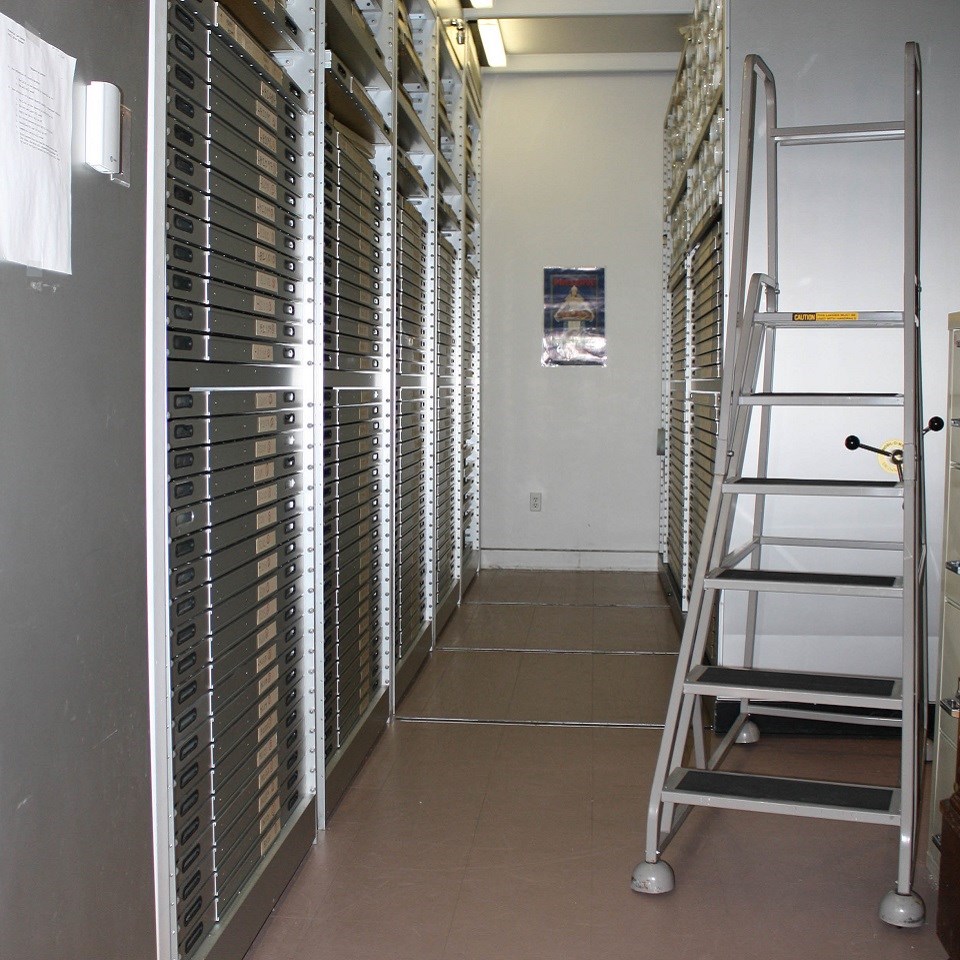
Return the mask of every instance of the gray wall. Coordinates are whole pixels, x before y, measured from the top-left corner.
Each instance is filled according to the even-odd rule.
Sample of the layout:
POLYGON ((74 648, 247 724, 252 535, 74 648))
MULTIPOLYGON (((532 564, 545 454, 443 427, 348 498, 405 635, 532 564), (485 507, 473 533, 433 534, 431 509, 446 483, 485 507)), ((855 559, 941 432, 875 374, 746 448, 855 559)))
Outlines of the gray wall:
POLYGON ((0 954, 15 960, 138 960, 155 955, 145 581, 144 338, 146 87, 149 4, 144 0, 0 0, 0 10, 77 58, 77 84, 98 78, 118 83, 134 116, 134 186, 127 191, 89 169, 75 164, 73 188, 73 276, 45 275, 58 289, 34 292, 22 267, 0 264, 0 699, 0 954))
POLYGON ((655 445, 660 420, 662 132, 672 74, 488 75, 484 79, 483 212, 482 483, 481 542, 485 565, 573 568, 656 568, 659 466, 655 445), (541 368, 544 266, 599 266, 606 267, 608 368, 541 368), (529 512, 529 492, 543 493, 542 512, 529 512))

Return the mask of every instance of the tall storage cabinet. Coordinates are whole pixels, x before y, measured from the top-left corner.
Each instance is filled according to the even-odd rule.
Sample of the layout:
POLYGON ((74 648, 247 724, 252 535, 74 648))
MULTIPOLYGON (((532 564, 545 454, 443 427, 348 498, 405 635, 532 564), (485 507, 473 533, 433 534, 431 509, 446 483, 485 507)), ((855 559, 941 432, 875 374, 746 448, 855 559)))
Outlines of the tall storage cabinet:
POLYGON ((674 84, 664 128, 663 362, 662 422, 665 439, 661 478, 660 570, 679 613, 686 610, 707 509, 719 415, 718 405, 723 331, 724 19, 723 0, 698 0, 674 84))
POLYGON ((170 865, 158 870, 161 902, 169 878, 169 956, 239 957, 409 686, 477 568, 480 91, 478 59, 456 9, 439 11, 432 0, 327 0, 321 10, 300 0, 170 0, 164 4, 164 183, 165 465, 154 481, 163 492, 162 581, 166 600, 160 668, 168 680, 157 713, 164 717, 157 814, 169 834, 170 865))

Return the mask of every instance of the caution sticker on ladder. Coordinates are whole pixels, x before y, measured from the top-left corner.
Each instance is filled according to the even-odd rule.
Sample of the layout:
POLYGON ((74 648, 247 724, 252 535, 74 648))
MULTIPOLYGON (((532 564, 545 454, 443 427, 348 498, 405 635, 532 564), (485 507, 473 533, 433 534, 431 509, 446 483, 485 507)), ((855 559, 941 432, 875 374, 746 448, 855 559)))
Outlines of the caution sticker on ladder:
POLYGON ((802 322, 826 322, 849 321, 857 321, 859 318, 859 312, 793 312, 792 317, 793 321, 802 322))
POLYGON ((896 462, 888 455, 899 450, 902 454, 903 446, 903 441, 899 439, 890 439, 885 441, 881 445, 881 449, 884 453, 877 453, 877 459, 879 464, 884 471, 893 474, 898 474, 896 462))

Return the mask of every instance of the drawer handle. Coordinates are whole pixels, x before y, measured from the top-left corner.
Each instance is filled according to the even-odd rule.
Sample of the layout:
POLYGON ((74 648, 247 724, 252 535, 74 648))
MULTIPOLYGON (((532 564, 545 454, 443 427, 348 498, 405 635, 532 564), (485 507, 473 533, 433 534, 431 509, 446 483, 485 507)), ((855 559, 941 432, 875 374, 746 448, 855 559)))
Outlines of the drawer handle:
POLYGON ((950 560, 945 563, 946 569, 953 573, 957 573, 960 574, 960 560, 950 560))

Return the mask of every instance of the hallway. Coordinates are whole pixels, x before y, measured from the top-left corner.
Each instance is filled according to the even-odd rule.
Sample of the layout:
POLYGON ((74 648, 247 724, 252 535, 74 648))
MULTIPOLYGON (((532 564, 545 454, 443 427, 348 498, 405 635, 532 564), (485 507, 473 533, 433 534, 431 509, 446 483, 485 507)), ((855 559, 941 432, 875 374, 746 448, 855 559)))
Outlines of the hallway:
MULTIPOLYGON (((928 924, 920 931, 893 930, 877 919, 876 906, 895 870, 895 833, 879 827, 718 811, 695 811, 667 854, 679 879, 674 894, 643 899, 629 889, 630 872, 643 853, 643 816, 678 639, 654 574, 482 571, 426 666, 248 955, 248 960, 648 960, 798 960, 805 957, 849 960, 944 959, 933 925, 935 894, 920 863, 917 888, 928 905, 928 924)), ((850 782, 894 777, 897 760, 896 742, 778 737, 733 754, 730 767, 782 773, 785 756, 796 774, 827 778, 840 769, 850 782)))

